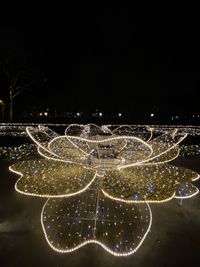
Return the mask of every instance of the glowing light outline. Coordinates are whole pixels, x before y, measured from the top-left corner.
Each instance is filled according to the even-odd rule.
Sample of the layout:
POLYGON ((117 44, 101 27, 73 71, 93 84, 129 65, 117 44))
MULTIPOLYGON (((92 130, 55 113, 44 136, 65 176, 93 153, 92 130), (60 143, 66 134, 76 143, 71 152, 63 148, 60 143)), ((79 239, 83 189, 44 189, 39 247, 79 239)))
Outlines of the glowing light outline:
MULTIPOLYGON (((53 153, 46 148, 34 138, 30 132, 30 130, 28 129, 32 128, 28 126, 27 128, 26 126, 26 131, 28 135, 31 139, 36 145, 41 147, 41 148, 45 150, 49 153, 53 155, 53 153)), ((54 155, 57 157, 61 159, 63 159, 57 155, 54 155)))
MULTIPOLYGON (((152 155, 153 151, 152 146, 147 143, 139 138, 131 136, 116 136, 104 139, 99 141, 100 140, 91 140, 86 138, 82 138, 77 136, 69 136, 64 135, 56 137, 55 138, 51 140, 48 144, 48 148, 50 149, 50 146, 53 141, 57 139, 65 139, 63 138, 72 139, 78 139, 78 140, 90 143, 98 143, 109 142, 109 141, 121 139, 125 140, 126 139, 130 139, 135 140, 142 143, 150 149, 150 154, 144 159, 147 160, 152 155)), ((140 161, 135 163, 136 164, 138 164, 144 161, 140 161)), ((77 145, 75 145, 78 149, 82 151, 77 145)), ((89 157, 90 153, 89 153, 85 155, 88 155, 89 157)), ((116 168, 120 168, 122 167, 118 167, 116 168)), ((130 166, 128 165, 127 165, 125 166, 130 166)), ((85 151, 84 153, 86 153, 85 151)))
POLYGON ((44 224, 43 223, 43 213, 46 205, 49 199, 45 202, 45 203, 42 209, 41 216, 41 223, 45 238, 48 244, 53 250, 58 252, 61 253, 69 253, 79 249, 80 248, 90 243, 94 243, 99 245, 104 249, 111 254, 115 256, 128 256, 135 253, 143 243, 147 236, 150 231, 150 230, 152 223, 152 214, 151 209, 148 203, 146 203, 147 206, 149 210, 149 219, 150 217, 149 225, 145 233, 137 247, 133 250, 127 253, 117 253, 110 249, 105 245, 101 242, 95 239, 92 239, 85 241, 71 249, 67 249, 63 250, 55 248, 51 243, 48 238, 47 235, 44 224))
MULTIPOLYGON (((176 194, 174 198, 179 199, 187 199, 192 197, 198 194, 199 192, 199 188, 196 186, 192 184, 197 190, 196 192, 190 195, 186 196, 176 196, 176 194)), ((195 181, 199 179, 200 178, 200 174, 197 173, 197 177, 192 179, 191 181, 195 181)))
MULTIPOLYGON (((26 130, 31 139, 39 146, 46 151, 54 156, 58 157, 57 161, 69 162, 73 162, 74 164, 74 161, 66 160, 59 156, 53 152, 51 150, 49 147, 51 143, 52 142, 56 139, 61 138, 67 138, 70 143, 78 149, 85 154, 89 156, 90 154, 91 153, 87 153, 81 149, 69 139, 78 139, 82 141, 94 143, 105 142, 110 141, 108 140, 122 139, 126 140, 127 139, 131 139, 136 140, 143 143, 145 145, 151 150, 151 154, 147 156, 144 160, 125 165, 120 166, 117 166, 117 169, 121 169, 133 166, 140 165, 144 165, 158 164, 162 163, 169 162, 175 159, 176 157, 173 158, 169 160, 160 162, 152 163, 148 163, 148 161, 152 160, 168 152, 175 147, 187 137, 187 133, 183 135, 183 137, 179 139, 180 140, 171 147, 157 155, 151 158, 150 158, 153 153, 153 150, 151 146, 141 139, 136 137, 130 136, 117 136, 106 138, 102 140, 91 140, 87 138, 83 138, 76 136, 69 136, 65 135, 61 136, 58 136, 54 138, 47 144, 49 149, 47 149, 44 147, 32 137, 31 133, 30 133, 28 129, 32 127, 26 127, 26 130)), ((49 159, 56 160, 43 155, 42 153, 38 153, 41 155, 49 159)), ((166 133, 162 135, 169 135, 166 133)), ((156 137, 158 138, 152 139, 155 140, 160 137, 156 137)), ((175 129, 176 130, 174 134, 178 131, 175 129)), ((67 128, 71 126, 69 124, 69 126, 67 128)), ((72 124, 75 125, 77 124, 72 124)))
MULTIPOLYGON (((161 200, 128 200, 116 197, 113 196, 109 194, 103 189, 101 189, 102 193, 107 197, 113 200, 125 203, 162 203, 167 202, 173 199, 173 198, 177 198, 175 197, 176 195, 176 189, 174 192, 171 197, 161 200)), ((192 179, 191 180, 191 181, 195 181, 199 179, 200 177, 200 175, 197 173, 195 171, 195 175, 196 173, 197 175, 198 176, 192 179)))
MULTIPOLYGON (((113 134, 117 136, 119 136, 114 133, 114 131, 115 131, 123 127, 127 127, 131 128, 131 126, 137 128, 137 127, 141 127, 143 125, 121 125, 119 126, 112 131, 110 132, 113 134)), ((150 133, 150 137, 146 140, 145 141, 145 142, 149 142, 151 139, 153 135, 153 130, 151 127, 150 129, 148 125, 144 125, 150 133)))
MULTIPOLYGON (((81 125, 74 123, 75 124, 71 124, 65 129, 64 136, 66 136, 69 142, 78 149, 86 155, 88 156, 92 153, 93 149, 88 153, 83 150, 75 143, 68 138, 68 136, 72 136, 71 135, 67 135, 67 133, 66 133, 68 129, 72 126, 79 126, 80 128, 82 127, 84 131, 84 128, 88 126, 91 127, 89 126, 94 126, 100 130, 102 132, 103 132, 102 128, 95 124, 91 123, 85 125, 81 124, 81 125)), ((78 136, 76 137, 83 138, 79 136, 78 136)), ((89 140, 91 139, 87 138, 85 138, 89 140)), ((100 141, 101 142, 104 140, 100 141)))
POLYGON ((200 174, 197 173, 197 177, 192 179, 191 181, 195 181, 199 179, 200 178, 200 174))
POLYGON ((178 148, 178 153, 172 158, 169 159, 169 160, 154 162, 150 162, 139 164, 141 166, 148 166, 162 164, 173 161, 174 160, 179 156, 180 152, 180 148, 178 148))
POLYGON ((199 189, 195 186, 197 189, 198 190, 194 193, 190 195, 186 196, 176 196, 173 198, 178 199, 188 199, 198 194, 199 193, 199 189))
POLYGON ((78 124, 74 123, 72 124, 70 124, 65 130, 64 135, 68 136, 66 133, 66 131, 70 128, 68 127, 75 126, 79 126, 83 127, 83 128, 91 125, 96 127, 103 132, 102 128, 99 126, 93 123, 85 124, 87 125, 82 124, 78 124))
MULTIPOLYGON (((100 130, 100 131, 104 133, 103 129, 101 129, 103 128, 93 123, 85 124, 87 125, 82 124, 78 124, 75 123, 71 124, 65 129, 64 136, 71 136, 67 134, 67 130, 72 126, 78 126, 79 128, 83 128, 84 131, 84 128, 88 126, 91 127, 89 126, 94 126, 100 130)), ((104 125, 109 131, 112 136, 112 131, 109 129, 107 125, 104 125)), ((69 140, 70 142, 71 143, 74 145, 77 145, 75 144, 70 141, 72 140, 69 140)), ((92 153, 93 149, 92 151, 89 153, 92 153)), ((123 146, 122 150, 124 148, 123 146)), ((84 152, 85 154, 85 151, 84 152)))
MULTIPOLYGON (((48 156, 43 154, 40 149, 44 149, 40 146, 37 147, 38 154, 39 154, 44 158, 51 160, 59 161, 61 162, 65 162, 67 161, 63 159, 59 159, 51 157, 48 156)), ((75 163, 77 162, 68 161, 67 162, 71 163, 75 163)), ((53 155, 51 156, 55 156, 51 153, 49 153, 53 155)), ((45 151, 47 151, 46 149, 45 151)))
POLYGON ((20 175, 20 178, 16 181, 15 186, 15 190, 19 193, 23 194, 24 195, 32 196, 44 198, 58 198, 74 196, 84 192, 84 191, 88 189, 88 188, 95 180, 98 175, 97 176, 97 172, 95 172, 94 177, 92 179, 85 187, 78 191, 74 193, 65 194, 53 195, 43 194, 29 193, 19 190, 17 187, 18 182, 22 179, 23 179, 23 174, 19 172, 12 169, 12 166, 9 166, 9 170, 12 172, 17 174, 20 175))
POLYGON ((116 197, 114 197, 102 189, 101 188, 102 193, 107 197, 113 200, 126 203, 147 203, 145 204, 150 203, 162 203, 167 202, 174 198, 175 194, 175 192, 173 193, 171 197, 161 200, 128 200, 116 197))
MULTIPOLYGON (((62 159, 58 159, 47 156, 43 154, 40 150, 40 149, 44 149, 42 147, 38 146, 37 149, 38 153, 44 158, 49 159, 47 160, 52 160, 62 162, 75 164, 85 167, 81 162, 80 164, 80 159, 76 161, 67 160, 60 158, 62 159)), ((87 167, 87 169, 91 169, 94 170, 93 168, 89 167, 87 167)), ((52 154, 51 152, 52 156, 55 156, 52 154)))
MULTIPOLYGON (((178 139, 180 140, 171 147, 157 155, 151 158, 146 159, 140 162, 129 164, 130 165, 119 166, 118 169, 121 169, 129 167, 139 165, 143 165, 140 163, 144 163, 156 158, 159 157, 164 154, 168 152, 175 147, 186 138, 187 134, 185 134, 182 139, 178 139)), ((163 164, 165 162, 164 160, 163 164)))
POLYGON ((64 135, 67 135, 66 132, 67 131, 69 127, 74 126, 85 127, 83 126, 85 125, 81 124, 71 123, 73 124, 69 124, 68 128, 67 126, 64 133, 64 135))
MULTIPOLYGON (((63 162, 70 163, 75 163, 80 165, 80 162, 74 162, 59 156, 46 148, 34 138, 33 137, 29 130, 29 128, 32 128, 28 126, 27 128, 26 126, 26 131, 28 135, 35 144, 42 149, 46 151, 53 156, 57 157, 57 159, 55 158, 51 158, 47 156, 42 154, 42 152, 38 150, 38 147, 37 149, 39 154, 43 157, 51 160, 63 162)), ((91 169, 93 168, 89 168, 87 169, 91 169)), ((53 138, 52 140, 54 140, 53 138)))

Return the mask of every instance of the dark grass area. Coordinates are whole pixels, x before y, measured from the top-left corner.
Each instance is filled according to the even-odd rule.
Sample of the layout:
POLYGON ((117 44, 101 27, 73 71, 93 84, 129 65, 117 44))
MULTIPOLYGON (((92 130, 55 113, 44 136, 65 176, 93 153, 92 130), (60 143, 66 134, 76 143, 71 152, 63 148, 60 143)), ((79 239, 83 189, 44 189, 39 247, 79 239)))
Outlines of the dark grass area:
POLYGON ((6 147, 19 146, 25 143, 33 143, 31 139, 27 136, 28 137, 23 137, 17 136, 19 137, 13 136, 0 136, 0 147, 6 147))

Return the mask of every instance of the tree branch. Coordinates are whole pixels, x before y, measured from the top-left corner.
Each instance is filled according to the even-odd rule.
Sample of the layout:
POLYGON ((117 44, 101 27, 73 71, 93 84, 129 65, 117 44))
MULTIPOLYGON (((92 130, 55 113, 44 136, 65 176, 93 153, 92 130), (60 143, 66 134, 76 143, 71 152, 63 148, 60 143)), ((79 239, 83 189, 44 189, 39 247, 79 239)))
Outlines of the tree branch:
POLYGON ((26 89, 26 86, 23 87, 25 88, 23 88, 14 94, 13 93, 13 98, 14 98, 19 94, 26 89))

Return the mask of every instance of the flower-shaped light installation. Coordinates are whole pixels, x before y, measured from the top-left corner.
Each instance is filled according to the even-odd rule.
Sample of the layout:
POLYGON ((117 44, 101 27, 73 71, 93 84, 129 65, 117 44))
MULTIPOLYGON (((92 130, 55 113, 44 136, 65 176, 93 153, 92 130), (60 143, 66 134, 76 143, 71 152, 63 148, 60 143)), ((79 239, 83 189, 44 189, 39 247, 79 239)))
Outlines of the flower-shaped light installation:
POLYGON ((112 131, 106 126, 99 127, 93 124, 83 125, 72 124, 66 130, 64 136, 60 136, 48 128, 41 126, 37 128, 27 127, 27 133, 37 145, 38 151, 42 158, 19 162, 11 166, 10 170, 20 175, 20 179, 16 183, 15 187, 18 192, 28 195, 48 198, 42 210, 41 217, 41 222, 45 237, 49 245, 58 252, 71 252, 89 243, 96 243, 112 254, 118 256, 126 256, 132 254, 140 247, 149 231, 152 223, 152 215, 149 203, 159 203, 168 201, 174 198, 190 198, 199 192, 198 188, 190 182, 200 178, 198 174, 188 169, 174 166, 168 163, 179 155, 178 144, 188 135, 175 129, 166 132, 155 137, 152 129, 147 127, 141 127, 121 126, 112 131))

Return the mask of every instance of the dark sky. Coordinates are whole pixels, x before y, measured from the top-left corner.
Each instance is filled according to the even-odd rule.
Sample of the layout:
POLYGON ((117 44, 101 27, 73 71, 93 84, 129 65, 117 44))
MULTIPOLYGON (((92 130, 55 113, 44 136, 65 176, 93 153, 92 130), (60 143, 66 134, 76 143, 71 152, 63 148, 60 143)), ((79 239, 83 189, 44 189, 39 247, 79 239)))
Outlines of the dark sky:
MULTIPOLYGON (((124 111, 131 113, 140 110, 149 111, 155 109, 163 111, 173 110, 185 112, 199 112, 200 63, 199 20, 199 8, 179 8, 175 6, 168 9, 162 8, 158 9, 118 8, 93 8, 86 6, 79 7, 75 6, 67 7, 64 13, 39 14, 18 16, 8 16, 0 21, 0 54, 2 63, 8 55, 13 59, 15 66, 22 66, 36 73, 39 77, 36 84, 16 98, 17 105, 42 105, 65 110, 87 110, 94 109, 124 111)), ((4 74, 0 73, 0 98, 6 97, 7 93, 8 82, 4 74)))

